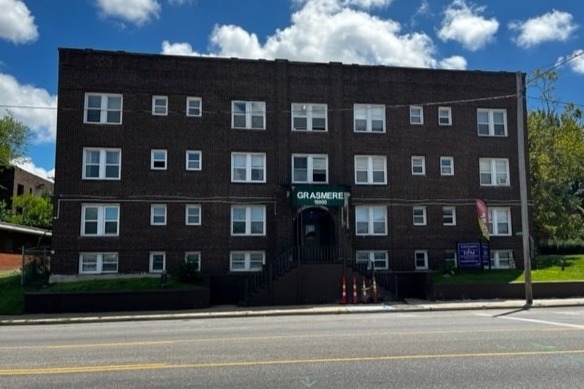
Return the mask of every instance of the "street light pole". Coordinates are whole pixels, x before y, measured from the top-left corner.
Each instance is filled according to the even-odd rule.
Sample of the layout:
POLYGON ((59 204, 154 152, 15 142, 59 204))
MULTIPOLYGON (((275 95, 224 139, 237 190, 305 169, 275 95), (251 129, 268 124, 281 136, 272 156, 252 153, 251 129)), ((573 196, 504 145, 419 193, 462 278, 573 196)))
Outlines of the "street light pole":
POLYGON ((520 201, 521 207, 522 233, 523 260, 524 264, 525 284, 525 293, 526 305, 531 306, 533 303, 533 296, 531 274, 531 270, 529 222, 527 187, 526 158, 525 141, 524 116, 524 93, 523 76, 521 72, 516 72, 517 96, 517 132, 518 154, 519 176, 520 201))

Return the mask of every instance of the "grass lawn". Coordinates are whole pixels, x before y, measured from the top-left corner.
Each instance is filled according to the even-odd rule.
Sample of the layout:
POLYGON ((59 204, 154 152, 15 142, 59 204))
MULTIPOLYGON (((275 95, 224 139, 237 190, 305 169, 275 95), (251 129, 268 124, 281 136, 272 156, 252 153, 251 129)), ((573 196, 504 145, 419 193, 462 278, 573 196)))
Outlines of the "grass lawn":
MULTIPOLYGON (((584 281, 584 254, 580 255, 552 255, 540 256, 534 259, 531 273, 533 282, 579 281, 584 281)), ((433 275, 433 282, 436 284, 461 284, 484 283, 501 283, 524 282, 524 274, 522 270, 460 270, 455 276, 446 276, 437 273, 433 275)))
MULTIPOLYGON (((74 282, 56 283, 42 289, 43 292, 82 292, 105 291, 135 291, 160 289, 160 277, 152 278, 143 278, 94 280, 74 282)), ((11 272, 0 272, 0 315, 17 315, 22 313, 24 309, 24 293, 27 291, 37 291, 38 287, 21 287, 21 276, 19 271, 13 271, 11 272)), ((193 288, 194 285, 181 283, 176 280, 169 277, 165 287, 167 289, 182 289, 193 288)))

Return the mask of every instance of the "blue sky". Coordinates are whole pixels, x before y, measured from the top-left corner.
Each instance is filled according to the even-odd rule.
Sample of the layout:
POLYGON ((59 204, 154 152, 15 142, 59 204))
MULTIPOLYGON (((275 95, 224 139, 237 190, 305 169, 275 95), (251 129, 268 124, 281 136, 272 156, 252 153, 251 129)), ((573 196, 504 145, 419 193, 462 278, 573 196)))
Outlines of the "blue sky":
MULTIPOLYGON (((584 105, 584 54, 584 1, 575 0, 212 0, 0 0, 0 116, 8 109, 34 132, 29 150, 30 161, 18 163, 24 168, 45 177, 59 175, 54 170, 56 122, 58 47, 88 48, 174 55, 205 55, 248 58, 286 58, 291 60, 352 63, 420 67, 523 72, 530 73, 536 69, 547 70, 558 66, 559 80, 556 84, 556 94, 561 101, 584 105), (562 60, 569 60, 565 65, 557 66, 562 60)), ((539 93, 534 89, 528 89, 528 108, 537 108, 539 93)))

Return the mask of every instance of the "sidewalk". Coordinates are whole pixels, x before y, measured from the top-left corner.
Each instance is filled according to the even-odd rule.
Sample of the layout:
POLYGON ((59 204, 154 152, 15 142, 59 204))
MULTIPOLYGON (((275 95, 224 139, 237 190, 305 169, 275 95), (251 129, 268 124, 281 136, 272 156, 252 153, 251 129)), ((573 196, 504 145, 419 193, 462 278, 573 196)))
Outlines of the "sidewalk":
MULTIPOLYGON (((13 316, 0 316, 0 326, 7 325, 25 325, 110 322, 157 320, 170 320, 255 317, 274 316, 307 315, 383 313, 412 312, 492 309, 526 309, 525 300, 480 300, 437 302, 413 299, 408 299, 404 302, 377 304, 297 306, 265 307, 216 306, 205 309, 180 311, 134 312, 86 313, 21 315, 13 316)), ((559 307, 584 306, 584 298, 571 298, 569 299, 555 299, 535 300, 530 308, 559 307)))

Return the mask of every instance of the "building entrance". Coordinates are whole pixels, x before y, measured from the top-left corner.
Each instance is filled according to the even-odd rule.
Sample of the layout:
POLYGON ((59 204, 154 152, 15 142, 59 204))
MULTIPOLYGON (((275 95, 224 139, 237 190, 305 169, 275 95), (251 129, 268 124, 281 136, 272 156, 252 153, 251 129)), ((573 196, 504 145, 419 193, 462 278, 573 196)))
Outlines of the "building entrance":
POLYGON ((295 229, 297 246, 298 244, 300 259, 304 262, 329 262, 334 261, 337 257, 336 253, 335 230, 334 221, 327 208, 313 207, 309 207, 300 211, 297 216, 295 229))

